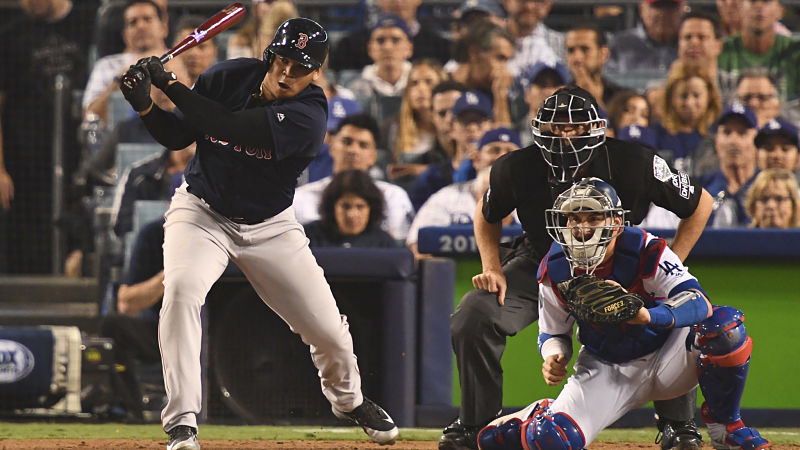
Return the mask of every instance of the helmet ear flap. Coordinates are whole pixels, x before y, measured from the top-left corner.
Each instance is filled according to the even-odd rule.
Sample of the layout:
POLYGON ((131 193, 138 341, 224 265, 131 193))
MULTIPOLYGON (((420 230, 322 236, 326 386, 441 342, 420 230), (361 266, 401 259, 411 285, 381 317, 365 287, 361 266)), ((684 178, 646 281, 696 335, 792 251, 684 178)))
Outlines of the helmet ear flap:
POLYGON ((268 71, 274 61, 275 55, 271 50, 270 52, 269 46, 266 47, 263 53, 263 59, 266 65, 267 69, 268 71))

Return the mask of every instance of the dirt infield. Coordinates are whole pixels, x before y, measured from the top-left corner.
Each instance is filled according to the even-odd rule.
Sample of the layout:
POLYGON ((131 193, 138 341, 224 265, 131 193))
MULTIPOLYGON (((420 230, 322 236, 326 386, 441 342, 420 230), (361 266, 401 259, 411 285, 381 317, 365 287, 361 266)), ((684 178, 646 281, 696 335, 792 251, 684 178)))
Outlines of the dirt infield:
MULTIPOLYGON (((401 441, 392 446, 381 446, 377 444, 360 441, 308 441, 264 440, 238 441, 212 440, 204 440, 200 439, 202 450, 250 449, 254 450, 265 449, 276 449, 285 450, 298 449, 302 450, 311 449, 329 450, 333 449, 346 450, 374 449, 395 450, 437 450, 437 443, 430 441, 401 441)), ((84 450, 105 449, 164 449, 167 441, 140 440, 96 439, 89 440, 73 439, 10 440, 0 440, 0 450, 35 449, 47 450, 78 449, 84 450)), ((591 449, 653 449, 658 447, 654 444, 634 443, 596 443, 591 445, 591 449)), ((800 446, 789 446, 780 448, 791 448, 798 449, 800 446)))
MULTIPOLYGON (((377 444, 361 441, 341 441, 337 440, 319 441, 259 440, 244 441, 204 440, 200 439, 203 450, 249 449, 253 450, 270 449, 290 450, 295 449, 302 450, 311 449, 330 450, 334 449, 343 450, 377 449, 392 450, 437 450, 437 443, 430 441, 401 441, 392 446, 381 446, 377 444)), ((79 449, 84 450, 105 449, 119 449, 123 450, 134 449, 164 449, 167 441, 141 440, 95 439, 56 439, 22 440, 7 439, 0 441, 0 450, 34 449, 39 450, 50 450, 79 449)), ((655 444, 641 443, 593 443, 590 449, 654 449, 659 447, 655 444)), ((775 445, 773 449, 800 449, 800 445, 775 445)))
MULTIPOLYGON (((436 442, 426 441, 401 441, 391 446, 382 446, 368 442, 358 441, 236 441, 206 440, 200 439, 200 446, 205 450, 250 449, 254 450, 267 449, 289 450, 294 449, 354 450, 367 449, 402 450, 433 450, 437 448, 436 442)), ((83 450, 108 449, 163 449, 167 445, 167 441, 104 439, 5 439, 0 441, 0 450, 34 449, 39 450, 46 450, 79 449, 83 450)), ((656 448, 655 444, 613 443, 597 443, 592 445, 592 449, 656 448)))

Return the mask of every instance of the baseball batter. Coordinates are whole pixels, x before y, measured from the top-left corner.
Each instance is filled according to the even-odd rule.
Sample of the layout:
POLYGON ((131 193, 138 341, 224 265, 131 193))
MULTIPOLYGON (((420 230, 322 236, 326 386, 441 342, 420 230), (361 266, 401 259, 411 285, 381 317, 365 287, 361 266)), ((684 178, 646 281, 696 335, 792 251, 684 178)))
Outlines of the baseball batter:
MULTIPOLYGON (((480 432, 479 443, 483 450, 519 448, 522 441, 530 448, 580 449, 592 442, 600 432, 630 410, 653 400, 669 399, 687 392, 699 383, 706 400, 701 409, 713 444, 716 449, 763 449, 771 446, 759 433, 742 422, 739 408, 752 349, 752 339, 746 335, 743 312, 728 306, 712 306, 698 282, 664 241, 638 228, 624 227, 625 213, 613 187, 598 178, 584 178, 557 198, 547 217, 547 229, 554 241, 539 270, 539 349, 544 360, 542 372, 547 385, 558 385, 565 379, 572 352, 571 338, 576 320, 565 300, 573 294, 561 283, 573 279, 573 275, 591 274, 640 295, 644 302, 633 319, 607 327, 578 319, 578 338, 582 345, 571 376, 556 399, 547 405, 532 405, 520 412, 497 421, 480 432)), ((589 290, 581 290, 579 296, 591 297, 589 290)))
POLYGON ((209 290, 231 260, 238 265, 263 301, 283 319, 310 347, 311 357, 319 373, 322 390, 337 417, 358 423, 373 441, 383 444, 393 443, 399 431, 385 411, 361 394, 361 381, 346 318, 340 314, 332 293, 310 250, 302 227, 296 220, 291 204, 298 176, 320 150, 326 128, 327 101, 321 88, 311 83, 320 77, 320 69, 328 53, 328 34, 317 22, 303 18, 292 18, 282 24, 264 53, 264 60, 238 59, 220 62, 201 75, 192 90, 174 79, 155 56, 141 60, 125 74, 138 80, 136 86, 122 86, 124 96, 138 112, 151 134, 168 149, 180 149, 195 141, 198 151, 185 170, 186 181, 176 192, 166 214, 164 252, 164 294, 159 325, 159 336, 168 402, 162 413, 162 427, 170 435, 168 450, 198 449, 196 415, 201 409, 201 308, 209 290), (150 83, 168 95, 181 112, 174 114, 161 110, 149 100, 150 83))

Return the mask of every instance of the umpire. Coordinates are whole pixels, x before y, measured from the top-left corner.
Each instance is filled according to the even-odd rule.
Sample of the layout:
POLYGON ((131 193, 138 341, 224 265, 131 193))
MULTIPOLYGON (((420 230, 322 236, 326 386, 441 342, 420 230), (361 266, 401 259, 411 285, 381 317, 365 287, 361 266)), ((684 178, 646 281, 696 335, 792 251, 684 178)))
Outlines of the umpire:
MULTIPOLYGON (((501 359, 508 336, 513 336, 538 319, 538 287, 536 277, 539 262, 551 243, 545 227, 545 210, 551 206, 556 196, 582 177, 599 177, 615 187, 633 225, 644 219, 652 202, 675 213, 681 219, 671 248, 683 262, 702 232, 711 212, 713 198, 686 174, 672 168, 649 148, 605 137, 606 120, 599 117, 596 101, 587 91, 573 85, 558 90, 543 102, 532 124, 534 145, 507 154, 493 163, 489 188, 478 204, 474 222, 475 235, 482 263, 482 273, 473 277, 474 289, 466 294, 451 318, 452 345, 457 358, 462 399, 459 417, 445 429, 439 441, 439 450, 477 449, 476 436, 481 427, 497 416, 502 408, 502 372, 501 359), (516 209, 525 234, 508 248, 500 246, 501 220, 516 209)), ((675 400, 655 402, 662 449, 692 449, 701 447, 701 436, 694 422, 696 390, 675 400)))

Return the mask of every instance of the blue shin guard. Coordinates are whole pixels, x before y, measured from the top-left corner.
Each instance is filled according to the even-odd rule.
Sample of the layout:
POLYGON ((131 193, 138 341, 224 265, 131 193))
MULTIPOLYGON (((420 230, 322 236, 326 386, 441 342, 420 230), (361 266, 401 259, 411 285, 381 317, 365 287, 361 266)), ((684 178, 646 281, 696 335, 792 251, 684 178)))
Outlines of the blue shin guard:
POLYGON ((753 343, 751 338, 746 333, 743 314, 737 309, 727 306, 715 306, 711 317, 699 323, 695 328, 695 347, 701 351, 698 361, 698 380, 710 414, 716 422, 726 424, 740 420, 739 406, 746 380, 753 343))
POLYGON ((553 413, 548 407, 552 400, 546 399, 536 405, 528 416, 523 420, 518 417, 514 417, 499 425, 490 425, 481 430, 478 436, 478 442, 480 450, 579 450, 584 448, 585 439, 580 428, 571 417, 564 413, 553 413))
POLYGON ((498 426, 491 425, 486 427, 481 430, 477 438, 480 450, 523 450, 521 435, 521 430, 523 421, 517 418, 513 418, 498 426))
POLYGON ((694 329, 695 336, 694 345, 702 352, 698 359, 698 381, 706 400, 701 409, 702 417, 708 428, 709 435, 716 449, 731 446, 747 450, 756 450, 770 447, 770 442, 762 437, 756 430, 745 426, 741 419, 740 404, 747 376, 753 344, 752 339, 745 333, 744 316, 740 310, 727 306, 714 306, 712 316, 697 325, 694 329))
POLYGON ((527 426, 523 425, 523 430, 525 438, 525 449, 536 450, 579 450, 584 448, 585 442, 585 438, 580 428, 571 417, 564 413, 559 412, 557 413, 546 413, 537 417, 531 422, 527 426))

